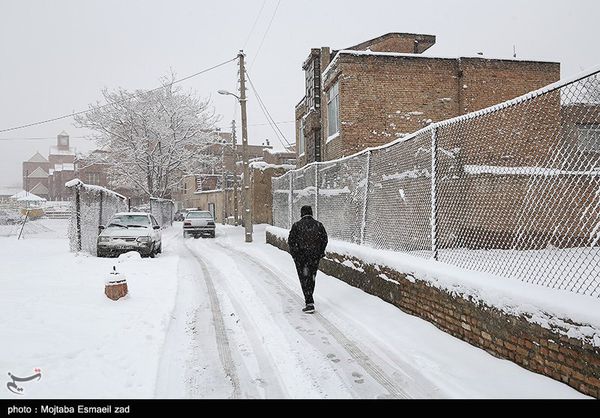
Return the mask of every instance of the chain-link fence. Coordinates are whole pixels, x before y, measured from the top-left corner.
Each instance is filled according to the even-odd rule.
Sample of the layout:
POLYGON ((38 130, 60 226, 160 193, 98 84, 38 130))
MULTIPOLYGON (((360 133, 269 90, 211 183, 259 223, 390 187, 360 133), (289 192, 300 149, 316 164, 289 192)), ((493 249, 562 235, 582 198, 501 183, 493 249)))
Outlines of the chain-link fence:
POLYGON ((159 225, 163 228, 172 225, 173 220, 175 211, 175 203, 171 200, 151 197, 149 203, 150 213, 154 216, 159 225))
POLYGON ((72 209, 69 225, 69 229, 70 251, 84 251, 96 256, 97 242, 100 225, 105 225, 115 213, 128 211, 128 202, 126 197, 107 189, 97 186, 87 185, 77 179, 67 183, 67 187, 72 190, 72 209))
POLYGON ((398 251, 435 259, 465 268, 598 297, 600 291, 600 69, 581 77, 552 85, 503 104, 429 126, 403 139, 338 160, 312 164, 273 179, 273 218, 275 227, 289 228, 299 217, 301 205, 309 204, 332 238, 382 249, 398 251))

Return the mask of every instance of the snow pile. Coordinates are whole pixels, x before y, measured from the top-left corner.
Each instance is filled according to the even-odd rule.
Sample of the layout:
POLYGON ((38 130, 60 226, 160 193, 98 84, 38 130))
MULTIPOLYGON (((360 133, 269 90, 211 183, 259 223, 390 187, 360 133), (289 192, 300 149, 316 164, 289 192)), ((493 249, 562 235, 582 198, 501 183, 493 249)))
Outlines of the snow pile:
MULTIPOLYGON (((403 253, 381 250, 330 239, 327 250, 332 252, 353 257, 372 265, 383 266, 413 276, 418 279, 426 281, 430 285, 466 299, 479 301, 496 308, 510 315, 523 316, 529 321, 567 336, 585 341, 600 348, 600 299, 561 290, 557 290, 483 273, 475 272, 433 260, 420 258, 403 253)), ((266 231, 286 241, 289 231, 285 229, 269 226, 266 231)))

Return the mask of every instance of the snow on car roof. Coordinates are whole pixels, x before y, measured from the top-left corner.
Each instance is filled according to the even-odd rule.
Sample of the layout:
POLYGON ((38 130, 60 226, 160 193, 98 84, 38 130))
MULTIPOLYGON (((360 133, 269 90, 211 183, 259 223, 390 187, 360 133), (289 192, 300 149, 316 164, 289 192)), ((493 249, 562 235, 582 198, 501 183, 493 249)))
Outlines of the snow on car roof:
POLYGON ((117 213, 114 215, 112 216, 116 216, 133 215, 142 215, 147 216, 150 214, 146 212, 119 212, 121 213, 117 213))

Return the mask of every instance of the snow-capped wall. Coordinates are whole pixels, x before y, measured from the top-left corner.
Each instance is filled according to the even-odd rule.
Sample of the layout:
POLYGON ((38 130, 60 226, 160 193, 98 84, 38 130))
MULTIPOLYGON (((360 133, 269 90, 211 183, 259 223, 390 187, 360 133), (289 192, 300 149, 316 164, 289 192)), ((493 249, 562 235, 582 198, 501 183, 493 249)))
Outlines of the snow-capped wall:
MULTIPOLYGON (((591 396, 600 397, 600 301, 592 297, 548 289, 515 280, 506 279, 458 268, 447 264, 389 251, 376 250, 355 244, 330 240, 326 256, 321 262, 321 270, 367 292, 375 295, 407 312, 431 322, 440 329, 498 356, 508 359, 528 369, 561 381, 591 396)), ((287 251, 286 241, 289 231, 281 228, 267 227, 267 242, 287 251)))

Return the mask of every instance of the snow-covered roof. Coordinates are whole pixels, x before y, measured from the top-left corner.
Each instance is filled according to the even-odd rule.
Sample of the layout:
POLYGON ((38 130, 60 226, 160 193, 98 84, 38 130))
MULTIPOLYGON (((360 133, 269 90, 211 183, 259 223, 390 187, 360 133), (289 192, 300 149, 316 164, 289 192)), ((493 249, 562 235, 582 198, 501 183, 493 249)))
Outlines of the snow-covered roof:
POLYGON ((263 171, 270 168, 276 169, 281 168, 288 170, 296 169, 296 165, 286 164, 277 165, 273 164, 270 164, 263 161, 257 161, 255 162, 251 162, 249 165, 250 168, 257 169, 263 171))
POLYGON ((62 132, 57 135, 59 136, 69 136, 69 135, 64 129, 62 132))
POLYGON ((19 201, 44 201, 47 199, 44 199, 30 192, 22 191, 10 197, 13 199, 19 201))
POLYGON ((69 155, 76 156, 75 149, 76 148, 70 147, 67 149, 60 149, 56 146, 51 146, 50 149, 50 155, 69 155))
POLYGON ((147 216, 150 214, 146 212, 119 212, 112 216, 122 216, 126 215, 147 216))
POLYGON ((410 53, 380 52, 367 51, 349 50, 339 50, 334 58, 322 73, 323 80, 325 79, 330 70, 337 64, 338 58, 342 55, 381 57, 425 59, 440 59, 449 60, 474 59, 492 61, 503 61, 526 62, 545 62, 543 61, 536 61, 513 58, 514 57, 499 58, 495 58, 480 56, 462 56, 458 57, 454 56, 445 56, 441 55, 433 56, 428 56, 420 54, 410 53))
POLYGON ((47 195, 49 191, 48 188, 41 183, 37 183, 31 190, 30 193, 45 195, 47 195))
POLYGON ((30 162, 35 162, 46 163, 49 161, 38 152, 37 152, 27 161, 30 162))
POLYGON ((41 167, 39 167, 37 168, 26 177, 30 178, 47 178, 49 174, 44 171, 41 167))

